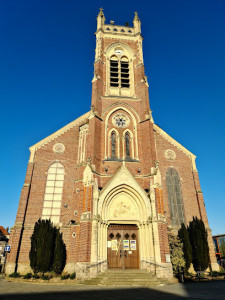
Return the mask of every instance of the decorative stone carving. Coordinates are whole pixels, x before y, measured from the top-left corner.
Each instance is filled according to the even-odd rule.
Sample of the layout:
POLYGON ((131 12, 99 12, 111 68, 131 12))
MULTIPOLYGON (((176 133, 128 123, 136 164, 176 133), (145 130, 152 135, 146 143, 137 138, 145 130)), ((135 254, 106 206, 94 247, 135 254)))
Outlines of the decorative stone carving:
POLYGON ((111 207, 110 208, 110 219, 115 219, 124 220, 135 219, 138 217, 138 213, 136 208, 133 202, 129 199, 125 197, 119 197, 119 198, 114 200, 111 207))
POLYGON ((62 143, 58 143, 53 146, 53 151, 56 153, 63 153, 65 151, 65 147, 62 143))
POLYGON ((114 116, 113 117, 112 121, 113 125, 119 128, 124 128, 128 127, 130 123, 130 119, 129 118, 126 114, 122 113, 119 113, 114 116))
POLYGON ((173 150, 169 149, 168 148, 165 152, 165 157, 170 160, 172 160, 176 158, 176 154, 173 150))

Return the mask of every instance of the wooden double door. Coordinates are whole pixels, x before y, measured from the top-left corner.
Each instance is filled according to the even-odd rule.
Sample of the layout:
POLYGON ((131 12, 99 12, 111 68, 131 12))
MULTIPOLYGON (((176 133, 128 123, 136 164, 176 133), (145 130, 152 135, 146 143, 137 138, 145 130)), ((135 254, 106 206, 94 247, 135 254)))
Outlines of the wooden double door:
POLYGON ((139 268, 139 250, 138 227, 135 225, 123 225, 113 224, 108 227, 107 240, 107 251, 108 267, 116 269, 135 269, 139 268))

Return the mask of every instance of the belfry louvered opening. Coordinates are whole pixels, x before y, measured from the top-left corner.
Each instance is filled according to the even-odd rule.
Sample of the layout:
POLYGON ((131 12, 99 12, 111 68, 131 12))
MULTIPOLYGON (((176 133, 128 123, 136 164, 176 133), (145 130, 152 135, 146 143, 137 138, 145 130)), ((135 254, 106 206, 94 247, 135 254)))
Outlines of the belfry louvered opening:
POLYGON ((119 62, 117 57, 116 56, 112 56, 110 60, 110 86, 115 87, 119 87, 119 62))
POLYGON ((129 62, 126 56, 119 59, 118 58, 117 56, 113 55, 110 59, 110 86, 113 87, 128 88, 130 87, 129 70, 129 62))
POLYGON ((123 57, 120 62, 121 79, 121 87, 128 88, 130 87, 129 80, 129 63, 127 58, 125 57, 123 57))

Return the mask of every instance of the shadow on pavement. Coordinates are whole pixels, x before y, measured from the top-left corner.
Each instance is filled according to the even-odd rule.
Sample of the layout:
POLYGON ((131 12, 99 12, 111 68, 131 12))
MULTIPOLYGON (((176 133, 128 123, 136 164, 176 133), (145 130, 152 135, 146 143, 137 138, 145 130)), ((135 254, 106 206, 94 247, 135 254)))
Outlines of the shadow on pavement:
POLYGON ((161 299, 173 300, 180 299, 188 299, 183 297, 179 296, 172 295, 167 293, 156 290, 152 290, 147 288, 127 288, 121 289, 122 288, 118 289, 97 290, 79 291, 63 291, 38 293, 10 294, 4 295, 0 295, 0 300, 12 299, 16 299, 20 300, 25 299, 42 300, 46 299, 53 300, 66 300, 77 299, 81 300, 85 299, 112 300, 110 299, 117 300, 128 300, 161 299))
POLYGON ((0 293, 0 300, 16 299, 21 300, 29 299, 36 300, 42 300, 46 299, 53 300, 68 300, 75 299, 84 300, 82 299, 95 300, 139 300, 164 299, 168 300, 187 299, 197 300, 202 299, 210 299, 214 300, 225 299, 225 281, 215 281, 213 282, 201 282, 169 285, 145 288, 112 288, 96 287, 68 286, 49 286, 26 284, 20 284, 14 285, 14 283, 6 283, 7 287, 5 286, 0 293))

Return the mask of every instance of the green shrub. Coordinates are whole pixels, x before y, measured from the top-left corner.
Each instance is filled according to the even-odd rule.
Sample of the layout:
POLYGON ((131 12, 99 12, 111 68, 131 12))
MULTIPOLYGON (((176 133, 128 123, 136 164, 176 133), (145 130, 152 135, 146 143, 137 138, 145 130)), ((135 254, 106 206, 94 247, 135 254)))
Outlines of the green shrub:
POLYGON ((205 271, 209 265, 209 253, 208 240, 208 236, 207 231, 204 224, 202 220, 198 219, 197 217, 193 217, 193 219, 189 224, 188 229, 190 241, 192 248, 192 255, 193 259, 192 260, 193 266, 195 271, 205 271))
POLYGON ((188 231, 183 222, 181 225, 181 227, 178 232, 178 236, 180 240, 183 244, 183 248, 185 263, 185 273, 187 274, 188 271, 192 262, 192 247, 190 242, 189 235, 188 231))
POLYGON ((69 273, 68 275, 63 275, 61 276, 61 280, 65 280, 69 278, 70 277, 69 273))
POLYGON ((198 278, 200 279, 204 279, 205 278, 205 274, 203 273, 198 273, 198 278))
POLYGON ((34 272, 41 272, 43 273, 51 270, 52 268, 53 256, 54 252, 55 240, 55 229, 53 226, 52 222, 49 220, 41 220, 39 219, 35 224, 33 233, 31 237, 31 249, 29 255, 30 261, 30 265, 34 272))
POLYGON ((184 266, 185 268, 185 263, 183 249, 183 245, 178 237, 173 234, 170 228, 168 228, 168 236, 170 251, 171 261, 174 273, 176 274, 177 273, 183 272, 184 266))
POLYGON ((30 265, 34 272, 35 273, 39 272, 44 273, 53 271, 59 275, 62 271, 66 262, 66 247, 63 241, 62 236, 59 230, 53 224, 50 220, 39 220, 35 224, 33 233, 31 237, 31 247, 29 255, 30 261, 30 265))
POLYGON ((45 280, 49 280, 51 278, 47 275, 44 275, 44 273, 41 277, 41 279, 45 280))
POLYGON ((31 276, 35 279, 39 279, 41 277, 36 273, 35 273, 31 276))
POLYGON ((76 277, 76 273, 75 272, 70 275, 70 279, 75 279, 76 277))
POLYGON ((15 273, 12 273, 8 276, 12 278, 16 278, 20 277, 20 274, 18 272, 14 272, 15 273))
POLYGON ((32 278, 32 273, 28 273, 23 276, 24 279, 28 279, 32 278))
POLYGON ((219 272, 215 271, 213 271, 209 273, 211 275, 209 276, 215 277, 219 276, 219 272))
POLYGON ((66 261, 66 247, 64 241, 63 243, 62 235, 59 230, 60 229, 55 229, 55 241, 54 252, 54 256, 52 266, 52 268, 56 274, 61 274, 63 269, 64 269, 66 261))

